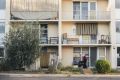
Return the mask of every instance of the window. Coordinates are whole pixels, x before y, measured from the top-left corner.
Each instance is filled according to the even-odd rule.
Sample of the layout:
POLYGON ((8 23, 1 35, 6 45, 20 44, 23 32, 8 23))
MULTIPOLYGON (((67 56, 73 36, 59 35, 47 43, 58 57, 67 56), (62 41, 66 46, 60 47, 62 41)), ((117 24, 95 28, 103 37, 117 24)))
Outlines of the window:
POLYGON ((90 10, 96 10, 96 3, 94 2, 90 2, 90 10))
POLYGON ((116 8, 120 9, 120 0, 115 0, 115 8, 116 8))
POLYGON ((5 33, 5 23, 0 23, 0 34, 3 33, 5 33))
POLYGON ((76 53, 80 53, 81 51, 82 50, 78 47, 74 47, 74 48, 73 52, 76 53))
POLYGON ((88 2, 82 2, 81 5, 82 17, 82 19, 88 19, 88 2))
POLYGON ((80 2, 73 2, 73 18, 76 19, 80 19, 80 2))
POLYGON ((6 0, 0 0, 0 9, 5 9, 6 4, 6 0))
POLYGON ((96 2, 84 2, 76 1, 78 2, 73 2, 73 19, 77 19, 75 20, 80 19, 81 19, 85 20, 90 18, 91 19, 96 19, 96 2))
POLYGON ((101 60, 105 60, 106 58, 106 49, 105 51, 106 47, 99 47, 99 59, 101 60))
POLYGON ((0 48, 0 57, 4 57, 4 49, 2 48, 0 48))
POLYGON ((47 44, 48 42, 48 25, 46 24, 41 24, 40 28, 40 32, 41 36, 40 34, 41 42, 43 44, 47 44))
POLYGON ((119 33, 120 33, 120 21, 117 21, 116 24, 116 32, 119 33))
POLYGON ((73 50, 73 65, 78 65, 78 64, 81 59, 81 48, 79 47, 74 47, 73 50))
POLYGON ((119 44, 120 44, 120 21, 117 21, 116 24, 116 43, 119 44))

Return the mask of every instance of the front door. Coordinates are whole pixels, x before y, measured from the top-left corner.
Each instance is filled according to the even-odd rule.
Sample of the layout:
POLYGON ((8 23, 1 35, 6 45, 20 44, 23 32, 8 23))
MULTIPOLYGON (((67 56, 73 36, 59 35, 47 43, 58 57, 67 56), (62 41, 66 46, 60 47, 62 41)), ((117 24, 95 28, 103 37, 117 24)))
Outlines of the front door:
POLYGON ((120 67, 120 47, 117 47, 117 66, 120 67))
POLYGON ((40 64, 41 68, 48 68, 49 67, 49 63, 50 55, 49 53, 42 53, 40 57, 40 64))

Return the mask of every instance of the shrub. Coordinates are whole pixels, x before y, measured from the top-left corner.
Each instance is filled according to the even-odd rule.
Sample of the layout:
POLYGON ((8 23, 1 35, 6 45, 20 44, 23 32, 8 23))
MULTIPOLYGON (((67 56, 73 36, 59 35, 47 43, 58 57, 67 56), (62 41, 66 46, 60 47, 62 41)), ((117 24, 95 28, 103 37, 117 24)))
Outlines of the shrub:
POLYGON ((55 65, 49 65, 49 68, 48 69, 49 73, 56 73, 57 70, 55 65))
POLYGON ((65 71, 74 72, 80 72, 79 68, 75 68, 70 66, 66 67, 61 68, 61 71, 65 71))
POLYGON ((5 59, 3 58, 1 58, 0 61, 0 71, 9 71, 10 70, 8 65, 7 64, 5 59))
POLYGON ((57 69, 60 70, 62 69, 62 65, 63 66, 61 62, 59 62, 57 66, 57 69))
MULTIPOLYGON (((17 28, 10 28, 9 33, 6 34, 4 42, 5 49, 6 51, 5 50, 7 57, 6 55, 7 62, 9 66, 11 69, 12 70, 25 70, 25 67, 28 67, 35 62, 35 60, 39 57, 39 53, 41 52, 39 52, 41 48, 41 46, 39 46, 39 36, 38 38, 39 33, 38 33, 39 31, 35 29, 33 29, 31 25, 31 28, 30 25, 36 24, 34 23, 24 23, 23 26, 24 27, 18 28, 17 24, 16 26, 13 26, 17 28)), ((39 26, 34 26, 37 27, 39 26)))
POLYGON ((111 71, 111 67, 109 62, 105 60, 99 60, 97 61, 95 66, 98 73, 107 73, 111 71))

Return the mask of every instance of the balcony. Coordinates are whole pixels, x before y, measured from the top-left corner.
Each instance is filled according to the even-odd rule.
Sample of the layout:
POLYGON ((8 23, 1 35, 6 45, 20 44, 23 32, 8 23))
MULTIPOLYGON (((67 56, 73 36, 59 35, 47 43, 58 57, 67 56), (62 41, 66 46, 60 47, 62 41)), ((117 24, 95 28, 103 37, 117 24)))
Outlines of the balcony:
POLYGON ((59 42, 58 37, 53 37, 45 38, 46 37, 40 39, 40 44, 58 44, 58 40, 59 42))
POLYGON ((58 20, 58 12, 56 11, 11 11, 11 20, 58 20))
POLYGON ((110 11, 89 11, 85 12, 87 11, 83 12, 81 12, 85 14, 80 14, 80 11, 74 11, 72 12, 63 12, 62 15, 62 19, 65 20, 80 20, 87 21, 85 20, 92 21, 103 21, 108 20, 109 22, 111 18, 110 15, 110 11))
POLYGON ((0 33, 0 46, 3 46, 4 39, 5 33, 0 33))
POLYGON ((76 44, 74 45, 79 44, 111 44, 111 40, 110 37, 111 39, 110 35, 96 35, 98 36, 94 35, 81 35, 83 36, 75 37, 71 37, 63 38, 62 43, 63 44, 76 44))

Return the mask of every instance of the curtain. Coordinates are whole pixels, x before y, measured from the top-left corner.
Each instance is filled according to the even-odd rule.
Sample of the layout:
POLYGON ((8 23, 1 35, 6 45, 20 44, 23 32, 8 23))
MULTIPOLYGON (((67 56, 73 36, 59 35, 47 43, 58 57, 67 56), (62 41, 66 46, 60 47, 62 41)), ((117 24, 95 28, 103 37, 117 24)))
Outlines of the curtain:
POLYGON ((79 23, 77 24, 76 25, 76 34, 79 35, 97 35, 97 28, 98 28, 96 23, 84 23, 86 24, 82 23, 81 24, 79 23))

